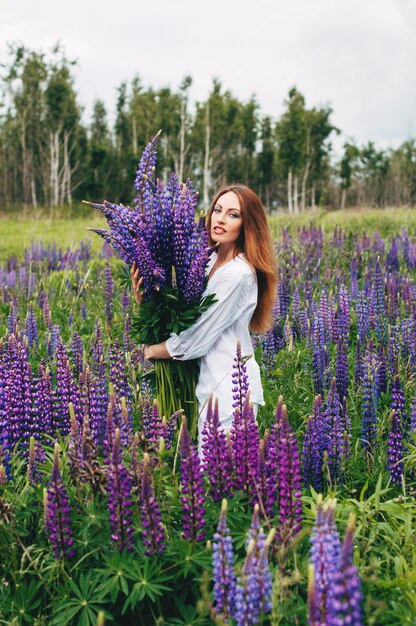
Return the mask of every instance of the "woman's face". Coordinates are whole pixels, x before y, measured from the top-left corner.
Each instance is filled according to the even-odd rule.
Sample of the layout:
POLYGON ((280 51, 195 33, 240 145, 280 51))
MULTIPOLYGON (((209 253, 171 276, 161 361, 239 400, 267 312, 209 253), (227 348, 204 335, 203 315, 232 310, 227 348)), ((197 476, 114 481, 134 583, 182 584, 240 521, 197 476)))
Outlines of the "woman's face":
POLYGON ((240 204, 238 197, 233 191, 229 191, 219 197, 213 209, 211 216, 210 235, 213 242, 224 244, 236 243, 240 235, 243 222, 240 204))

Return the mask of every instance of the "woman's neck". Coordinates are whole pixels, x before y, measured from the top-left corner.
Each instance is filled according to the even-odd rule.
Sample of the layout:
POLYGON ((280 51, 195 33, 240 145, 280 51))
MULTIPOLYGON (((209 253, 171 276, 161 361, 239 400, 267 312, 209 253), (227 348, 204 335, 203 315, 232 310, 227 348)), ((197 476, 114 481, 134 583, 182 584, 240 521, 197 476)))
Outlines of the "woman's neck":
POLYGON ((225 243, 219 245, 216 251, 217 253, 217 258, 218 264, 222 265, 231 260, 239 253, 234 244, 223 244, 225 243))

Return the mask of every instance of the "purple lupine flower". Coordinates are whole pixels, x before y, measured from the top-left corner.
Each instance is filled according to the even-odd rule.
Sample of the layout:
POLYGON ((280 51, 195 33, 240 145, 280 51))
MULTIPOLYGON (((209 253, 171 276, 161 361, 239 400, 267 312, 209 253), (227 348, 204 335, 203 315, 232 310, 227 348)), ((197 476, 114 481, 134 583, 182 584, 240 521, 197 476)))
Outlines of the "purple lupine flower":
POLYGON ((135 181, 135 186, 137 194, 134 202, 140 209, 142 195, 144 191, 149 185, 148 179, 154 181, 156 161, 157 157, 157 145, 160 135, 160 130, 146 147, 143 153, 139 163, 135 181))
MULTIPOLYGON (((252 626, 259 623, 261 616, 270 612, 272 607, 272 580, 268 562, 268 549, 274 537, 275 529, 271 530, 266 540, 263 530, 257 525, 257 520, 253 519, 252 526, 249 533, 249 539, 247 543, 247 552, 241 575, 238 579, 235 600, 236 609, 235 618, 238 626, 252 626)), ((253 518, 259 514, 254 512, 253 518)))
POLYGON ((166 548, 165 541, 165 532, 159 507, 154 495, 152 484, 150 468, 149 455, 144 453, 143 461, 142 480, 141 499, 140 503, 143 543, 145 547, 145 554, 149 556, 163 553, 166 548))
POLYGON ((62 478, 59 466, 59 445, 55 442, 53 467, 50 480, 46 491, 44 516, 45 524, 45 530, 51 544, 55 557, 59 559, 70 558, 75 554, 73 547, 74 543, 71 524, 69 499, 65 485, 62 478))
POLYGON ((111 325, 113 317, 113 301, 114 285, 111 267, 107 261, 104 268, 105 292, 105 305, 106 317, 107 323, 111 325))
POLYGON ((181 500, 183 513, 182 517, 183 523, 183 538, 193 541, 203 541, 205 537, 205 533, 204 529, 205 525, 204 490, 203 471, 201 467, 198 451, 191 439, 186 423, 185 417, 183 415, 180 437, 180 445, 181 461, 180 465, 181 481, 181 500))
POLYGON ((70 425, 68 406, 69 402, 73 404, 76 417, 79 423, 82 423, 82 418, 80 406, 80 399, 79 390, 73 376, 68 356, 64 344, 60 342, 56 351, 56 374, 57 386, 54 392, 53 420, 52 431, 60 432, 64 436, 68 434, 70 425))
POLYGON ((110 523, 112 532, 111 537, 120 552, 124 549, 128 551, 133 551, 134 547, 133 534, 132 509, 131 493, 132 483, 131 478, 122 460, 122 453, 120 441, 120 430, 116 428, 115 433, 111 456, 108 467, 108 479, 107 483, 108 499, 108 506, 110 514, 110 523))
POLYGON ((416 433, 416 392, 412 400, 410 412, 410 418, 409 429, 410 433, 416 433))
POLYGON ((379 340, 383 338, 386 332, 386 311, 384 291, 384 279, 379 260, 377 259, 374 271, 371 288, 370 313, 370 321, 372 328, 374 328, 377 334, 379 340))
POLYGON ((70 418, 70 427, 68 443, 68 462, 71 478, 76 483, 81 477, 83 464, 82 443, 82 437, 78 425, 74 410, 73 404, 70 402, 68 406, 70 418))
POLYGON ((355 523, 353 515, 349 521, 346 533, 339 557, 339 562, 337 570, 333 573, 328 595, 327 603, 328 611, 328 626, 343 626, 347 624, 351 626, 362 626, 363 624, 361 582, 355 565, 353 559, 353 539, 355 523))
POLYGON ((238 408, 236 408, 231 430, 231 434, 233 461, 235 473, 235 488, 244 490, 255 502, 257 498, 257 487, 259 480, 259 444, 260 440, 258 426, 254 414, 253 408, 250 402, 250 393, 248 392, 245 398, 241 414, 238 408))
POLYGON ((39 395, 39 406, 38 419, 42 425, 43 433, 48 435, 52 434, 53 420, 53 390, 49 367, 47 367, 43 362, 38 365, 39 395))
POLYGON ((241 346, 241 342, 237 340, 236 355, 234 359, 232 377, 232 382, 233 386, 232 390, 233 394, 233 403, 234 415, 237 411, 241 415, 242 413, 245 399, 249 391, 249 385, 246 365, 247 357, 242 357, 241 346))
POLYGON ((387 466, 391 478, 391 482, 397 485, 401 485, 404 473, 403 456, 403 432, 400 420, 395 410, 393 410, 391 414, 391 424, 388 439, 388 451, 387 466))
POLYGON ((224 497, 230 497, 232 492, 232 459, 228 449, 226 433, 221 427, 219 417, 218 400, 216 398, 214 411, 212 407, 212 396, 210 396, 206 414, 206 418, 201 436, 202 440, 202 462, 204 470, 209 477, 210 493, 214 501, 218 501, 224 497))
POLYGON ((333 578, 339 567, 339 560, 341 549, 341 544, 339 535, 336 529, 334 518, 335 504, 335 500, 329 500, 327 504, 322 505, 322 496, 318 496, 316 518, 310 541, 312 545, 310 559, 313 566, 315 591, 314 597, 317 608, 314 611, 319 613, 320 619, 320 624, 327 624, 328 614, 328 597, 330 588, 333 578))
POLYGON ((365 345, 366 340, 369 333, 370 327, 370 322, 369 309, 367 300, 363 291, 361 291, 356 306, 357 326, 358 334, 361 344, 365 345))
POLYGON ((350 319, 349 308, 348 293, 346 288, 344 284, 341 284, 339 292, 339 301, 337 315, 337 340, 344 341, 348 343, 349 333, 350 319))
POLYGON ((337 389, 339 397, 341 401, 347 395, 348 385, 348 365, 347 352, 344 341, 341 338, 338 342, 337 347, 336 360, 335 375, 337 382, 337 389))
POLYGON ((399 422, 402 432, 405 433, 406 431, 406 423, 407 421, 405 409, 405 398, 401 383, 398 375, 396 375, 393 382, 391 394, 391 408, 396 411, 396 416, 399 422))
POLYGON ((129 382, 127 369, 125 363, 125 356, 117 338, 112 343, 109 357, 110 361, 110 381, 113 386, 115 394, 119 401, 123 397, 125 398, 128 409, 130 412, 132 405, 132 393, 129 382))
POLYGON ((31 303, 28 311, 26 321, 28 342, 31 349, 33 346, 38 347, 38 336, 37 321, 36 316, 34 312, 32 303, 31 303))
POLYGON ((274 517, 274 506, 277 499, 277 453, 276 444, 277 432, 274 426, 270 431, 266 429, 263 440, 260 441, 259 458, 259 499, 263 514, 270 518, 274 517))
POLYGON ((319 395, 315 397, 314 403, 313 414, 309 418, 303 444, 302 455, 302 476, 305 486, 310 484, 314 489, 318 490, 322 489, 323 483, 323 457, 326 446, 327 431, 326 427, 325 414, 322 397, 319 395))
POLYGON ((289 543, 301 528, 302 521, 301 482, 301 476, 298 445, 294 434, 289 424, 286 406, 283 405, 282 412, 282 416, 278 433, 276 445, 277 453, 277 465, 278 479, 277 483, 278 499, 279 523, 279 535, 282 542, 289 543))
POLYGON ((107 412, 109 399, 105 377, 101 378, 97 375, 93 375, 87 367, 85 370, 83 383, 81 387, 81 400, 83 413, 88 417, 89 426, 91 429, 91 435, 95 445, 102 445, 106 426, 107 412))
POLYGON ((355 357, 354 370, 354 381, 357 388, 362 382, 364 372, 363 361, 363 357, 361 347, 361 342, 359 336, 357 336, 356 345, 355 357))
POLYGON ((363 365, 362 396, 362 427, 361 440, 363 448, 371 452, 374 448, 377 436, 377 408, 379 393, 377 383, 377 374, 379 366, 379 361, 376 354, 367 348, 365 355, 363 365))
POLYGON ((214 589, 213 587, 214 611, 216 617, 221 617, 226 625, 229 623, 231 618, 235 613, 235 605, 236 583, 234 567, 233 563, 234 557, 231 535, 226 521, 227 505, 227 501, 223 498, 222 503, 220 518, 216 533, 214 534, 212 544, 212 555, 213 577, 214 589))
POLYGON ((326 386, 326 371, 328 363, 325 340, 325 332, 322 319, 319 313, 314 317, 312 337, 313 348, 312 361, 312 372, 315 394, 322 394, 326 386))
POLYGON ((71 345, 71 352, 73 364, 73 373, 75 377, 79 376, 83 369, 83 347, 81 338, 79 334, 75 331, 72 336, 71 345))
POLYGON ((379 345, 378 352, 378 365, 376 373, 376 385, 378 394, 385 393, 387 390, 387 372, 385 351, 383 345, 379 345))
POLYGON ((347 455, 345 432, 346 426, 343 419, 341 410, 342 406, 336 388, 336 380, 334 377, 326 399, 324 443, 328 456, 328 465, 331 481, 343 481, 343 469, 344 461, 347 455))

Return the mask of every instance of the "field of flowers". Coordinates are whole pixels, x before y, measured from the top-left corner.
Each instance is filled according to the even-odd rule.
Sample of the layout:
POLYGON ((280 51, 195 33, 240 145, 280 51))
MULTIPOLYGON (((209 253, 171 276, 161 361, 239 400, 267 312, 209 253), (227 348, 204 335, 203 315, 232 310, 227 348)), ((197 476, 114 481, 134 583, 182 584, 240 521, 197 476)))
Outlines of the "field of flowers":
POLYGON ((161 416, 154 400, 152 364, 145 361, 131 329, 136 305, 118 278, 124 266, 105 245, 100 253, 83 243, 69 251, 37 242, 20 258, 12 257, 0 263, 0 624, 74 625, 117 624, 162 625, 256 624, 289 625, 416 625, 416 239, 403 228, 386 234, 381 223, 377 231, 336 227, 328 233, 313 225, 280 229, 276 245, 280 279, 273 330, 263 337, 253 337, 263 376, 266 403, 255 422, 250 408, 244 361, 236 345, 234 392, 238 411, 228 437, 218 427, 216 408, 211 406, 201 461, 182 414, 161 416))

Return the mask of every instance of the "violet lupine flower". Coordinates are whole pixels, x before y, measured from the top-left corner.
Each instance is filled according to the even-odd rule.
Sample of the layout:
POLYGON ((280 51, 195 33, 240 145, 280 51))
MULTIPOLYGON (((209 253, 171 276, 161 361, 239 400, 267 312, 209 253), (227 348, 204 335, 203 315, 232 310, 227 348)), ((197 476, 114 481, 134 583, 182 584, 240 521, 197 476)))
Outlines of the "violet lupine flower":
POLYGON ((361 588, 361 582, 355 565, 353 559, 353 539, 355 523, 353 515, 349 521, 346 533, 342 547, 340 551, 338 568, 333 574, 329 590, 327 602, 328 610, 328 626, 343 626, 347 624, 350 626, 363 626, 362 605, 363 598, 361 588))
POLYGON ((339 292, 339 298, 337 322, 337 339, 344 341, 348 343, 349 333, 350 319, 349 310, 348 293, 346 288, 344 284, 341 284, 339 292))
POLYGON ((82 440, 82 436, 80 432, 72 403, 70 402, 68 406, 70 418, 70 428, 68 442, 68 462, 71 478, 75 484, 81 477, 83 465, 82 440))
POLYGON ((52 430, 60 433, 64 436, 68 434, 70 427, 70 423, 68 407, 69 401, 73 404, 76 417, 79 423, 82 423, 82 418, 80 406, 80 396, 78 387, 74 379, 66 349, 61 341, 56 349, 56 373, 57 387, 54 391, 53 424, 52 430))
POLYGON ((282 542, 289 543, 301 528, 302 523, 301 480, 301 475, 298 445, 294 434, 289 424, 286 406, 283 404, 282 416, 278 433, 276 445, 277 451, 277 471, 278 475, 277 486, 278 496, 279 528, 278 532, 282 542))
POLYGON ((114 286, 111 267, 107 261, 104 269, 105 291, 105 305, 106 317, 107 323, 111 325, 113 317, 113 300, 114 286))
POLYGON ((161 131, 159 131, 152 140, 145 148, 139 163, 134 185, 137 193, 134 203, 140 208, 141 204, 142 195, 145 189, 149 187, 149 180, 154 181, 157 156, 157 145, 161 131))
POLYGON ((105 377, 91 376, 90 384, 88 374, 86 377, 84 391, 84 407, 88 402, 88 411, 89 421, 91 429, 91 433, 93 440, 96 445, 102 445, 106 426, 107 411, 109 400, 106 381, 105 377))
POLYGON ((262 507, 262 512, 271 519, 274 515, 274 506, 277 499, 277 469, 276 428, 269 430, 265 430, 263 441, 260 441, 259 456, 259 486, 258 484, 259 497, 262 507))
POLYGON ((393 410, 391 414, 391 424, 388 439, 388 452, 387 465, 392 484, 401 485, 404 473, 403 456, 404 451, 403 440, 403 432, 400 421, 395 410, 393 410))
POLYGON ((31 303, 28 311, 26 320, 27 334, 30 349, 34 346, 37 348, 38 346, 38 336, 37 321, 36 316, 33 309, 33 305, 31 303))
POLYGON ((79 334, 75 331, 72 336, 71 345, 71 350, 73 365, 73 372, 75 377, 79 376, 83 369, 83 347, 81 338, 79 334))
POLYGON ((377 436, 377 409, 379 393, 377 383, 377 374, 379 366, 379 362, 376 354, 367 348, 365 355, 363 366, 362 395, 362 427, 361 440, 363 448, 371 452, 374 448, 377 436))
POLYGON ((241 415, 243 408, 245 399, 249 390, 249 384, 246 365, 247 357, 242 357, 241 346, 241 342, 237 340, 236 354, 233 365, 232 380, 233 387, 232 390, 234 403, 233 401, 234 416, 237 412, 241 415))
POLYGON ((347 454, 345 433, 346 429, 341 410, 342 406, 336 388, 336 380, 334 377, 326 399, 325 420, 324 445, 328 455, 328 465, 331 481, 343 481, 343 465, 347 454))
POLYGON ((108 500, 108 506, 110 514, 110 523, 112 532, 111 537, 120 552, 124 549, 132 552, 134 548, 133 535, 132 508, 131 493, 132 483, 131 478, 122 460, 122 453, 120 441, 120 430, 116 428, 115 433, 111 456, 108 467, 108 478, 107 482, 108 500))
POLYGON ((410 414, 410 418, 409 429, 410 433, 416 433, 416 394, 415 392, 411 405, 410 414))
POLYGON ((347 351, 343 340, 341 338, 337 345, 336 362, 335 371, 335 375, 337 382, 337 389, 339 397, 341 401, 347 395, 348 385, 348 366, 347 351))
POLYGON ((250 402, 250 393, 248 392, 245 398, 241 414, 238 408, 235 411, 231 431, 232 450, 235 475, 234 485, 236 489, 243 489, 255 502, 257 498, 257 488, 259 481, 259 446, 260 440, 258 426, 254 414, 253 408, 250 402))
POLYGON ((132 394, 129 383, 125 363, 125 358, 119 342, 116 338, 112 344, 109 357, 110 361, 110 381, 113 385, 115 395, 119 400, 123 397, 125 397, 129 408, 131 410, 132 394))
POLYGON ((182 518, 183 522, 183 538, 193 541, 203 541, 205 537, 205 533, 204 529, 205 525, 204 490, 203 471, 201 467, 198 451, 191 439, 186 423, 185 417, 183 416, 180 437, 180 445, 181 461, 180 465, 181 481, 181 500, 183 512, 182 518))
POLYGON ((53 420, 53 391, 51 377, 49 367, 45 366, 44 361, 38 365, 39 395, 39 408, 38 419, 42 425, 43 433, 48 435, 52 434, 53 420))
POLYGON ((230 619, 235 615, 235 605, 236 583, 234 567, 233 563, 234 559, 232 540, 226 519, 227 507, 227 501, 223 498, 222 503, 220 518, 217 530, 213 537, 212 546, 213 581, 214 585, 213 591, 214 607, 215 616, 222 618, 225 624, 230 623, 230 619))
POLYGON ((324 451, 326 450, 327 432, 325 417, 325 412, 322 398, 319 394, 314 400, 313 415, 310 416, 305 434, 302 451, 302 476, 305 486, 309 484, 313 486, 316 490, 322 489, 323 483, 323 465, 324 451))
POLYGON ((209 479, 210 493, 214 501, 219 501, 224 497, 230 497, 232 493, 232 459, 228 449, 226 433, 221 427, 219 418, 218 399, 216 399, 214 410, 212 407, 212 396, 210 396, 207 409, 206 418, 201 436, 202 440, 202 461, 203 467, 209 479))
POLYGON ((238 579, 235 600, 236 609, 235 614, 235 618, 238 626, 253 626, 259 623, 261 616, 270 613, 272 606, 272 579, 268 561, 268 553, 269 547, 274 537, 275 529, 271 530, 266 540, 262 527, 250 530, 250 536, 247 546, 247 552, 241 575, 238 579))
POLYGON ((367 300, 363 291, 361 291, 356 306, 357 326, 358 334, 361 344, 364 346, 370 330, 370 317, 368 304, 367 300))
POLYGON ((313 566, 314 574, 314 583, 315 589, 314 600, 316 604, 315 615, 318 611, 320 618, 320 624, 328 624, 328 617, 329 613, 328 600, 329 593, 333 578, 339 567, 339 560, 341 549, 341 544, 339 535, 336 529, 334 518, 335 504, 335 500, 330 499, 327 504, 323 505, 322 500, 322 496, 318 496, 316 518, 310 541, 312 545, 310 560, 313 566))
POLYGON ((325 332, 322 319, 319 313, 314 317, 312 337, 313 348, 312 361, 312 372, 315 394, 322 394, 325 388, 325 371, 327 367, 327 357, 325 339, 325 332))
POLYGON ((387 390, 387 372, 385 351, 383 345, 380 345, 378 349, 378 365, 376 373, 376 382, 378 394, 385 393, 387 390))
POLYGON ((400 379, 398 375, 396 375, 392 386, 391 397, 391 408, 396 411, 396 416, 399 422, 403 435, 406 431, 406 423, 407 421, 405 409, 405 398, 400 379))
POLYGON ((59 466, 59 445, 55 442, 53 467, 50 480, 46 492, 44 504, 44 511, 45 531, 49 538, 55 557, 59 559, 70 558, 75 554, 73 547, 74 543, 71 524, 69 499, 65 485, 62 478, 59 466))
POLYGON ((375 330, 377 334, 377 338, 380 340, 385 336, 386 330, 386 311, 384 291, 384 279, 379 260, 378 258, 375 267, 371 289, 370 312, 370 321, 371 325, 375 330))
POLYGON ((147 556, 151 555, 162 554, 166 548, 165 541, 165 532, 159 507, 154 495, 152 484, 150 468, 149 455, 145 452, 143 460, 141 499, 140 503, 143 543, 145 547, 145 553, 147 556))

